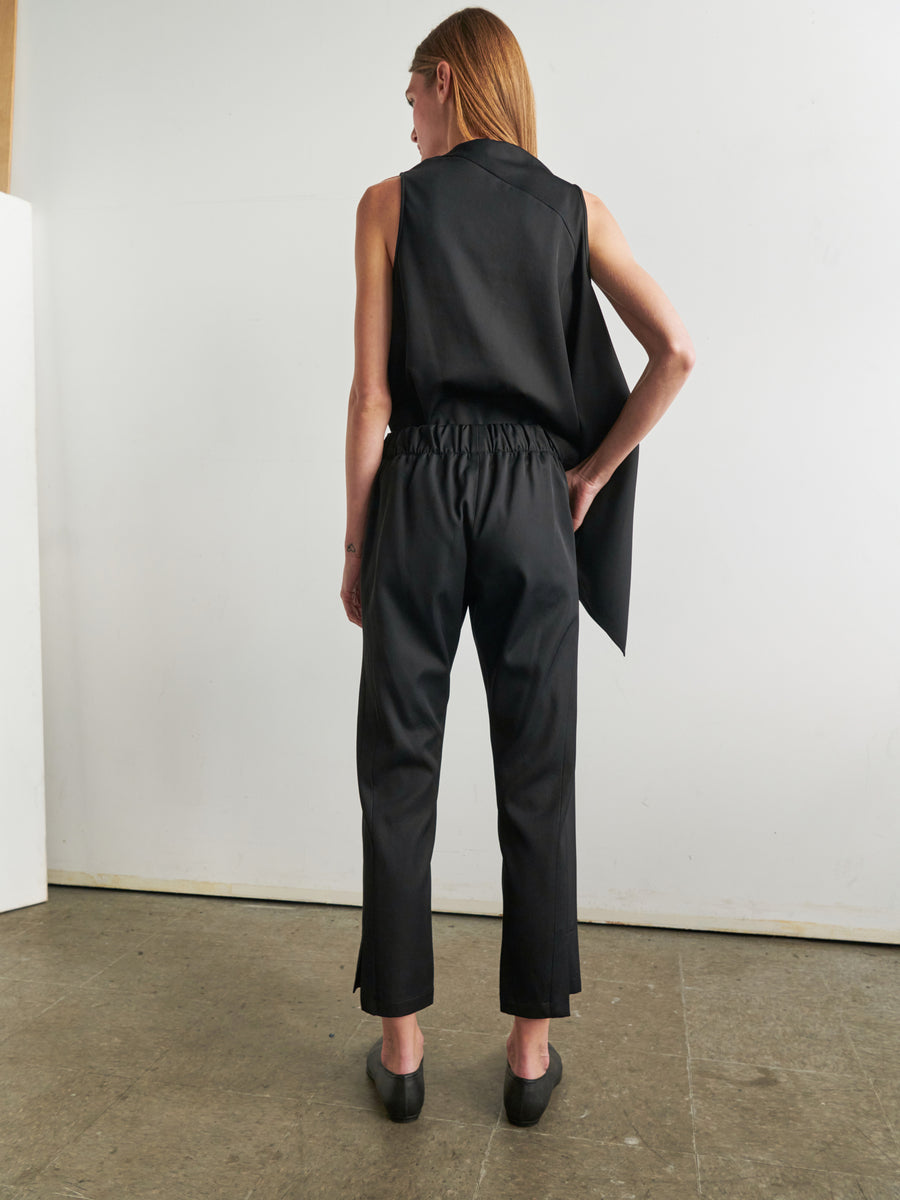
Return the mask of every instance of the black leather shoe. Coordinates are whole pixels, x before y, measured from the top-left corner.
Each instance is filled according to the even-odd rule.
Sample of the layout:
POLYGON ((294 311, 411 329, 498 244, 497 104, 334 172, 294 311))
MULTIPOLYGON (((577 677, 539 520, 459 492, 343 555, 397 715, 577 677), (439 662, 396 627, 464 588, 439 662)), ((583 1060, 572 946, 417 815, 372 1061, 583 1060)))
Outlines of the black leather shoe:
POLYGON ((504 1103, 508 1120, 512 1124, 520 1126, 530 1126, 537 1123, 548 1105, 553 1089, 560 1081, 562 1074, 562 1062, 560 1056, 552 1044, 548 1044, 550 1060, 548 1068, 544 1075, 535 1079, 525 1079, 514 1074, 507 1059, 504 1089, 504 1103))
POLYGON ((407 1122, 417 1119, 423 1106, 425 1093, 424 1076, 424 1057, 415 1071, 404 1074, 396 1074, 385 1067, 381 1060, 381 1051, 383 1044, 383 1036, 377 1040, 368 1053, 366 1070, 368 1077, 372 1079, 392 1121, 399 1122, 407 1122))

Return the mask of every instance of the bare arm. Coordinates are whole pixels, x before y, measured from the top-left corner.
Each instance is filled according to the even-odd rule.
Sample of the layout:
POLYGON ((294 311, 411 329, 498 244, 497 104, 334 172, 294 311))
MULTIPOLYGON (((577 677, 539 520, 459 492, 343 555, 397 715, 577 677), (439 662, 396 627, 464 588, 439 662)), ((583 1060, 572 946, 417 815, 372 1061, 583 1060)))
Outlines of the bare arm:
POLYGON ((609 300, 624 323, 647 351, 649 361, 612 428, 597 449, 582 463, 573 468, 574 473, 599 488, 606 483, 616 468, 662 417, 687 379, 695 360, 694 348, 686 328, 663 290, 635 260, 620 228, 602 201, 591 193, 584 191, 587 210, 591 276, 609 300))
POLYGON ((391 298, 392 268, 385 235, 399 208, 399 177, 367 188, 357 207, 355 255, 357 286, 354 330, 355 366, 349 399, 345 451, 347 512, 344 573, 341 594, 348 617, 360 626, 359 578, 363 537, 373 481, 382 457, 384 435, 390 418, 391 402, 387 373, 391 326, 391 298))

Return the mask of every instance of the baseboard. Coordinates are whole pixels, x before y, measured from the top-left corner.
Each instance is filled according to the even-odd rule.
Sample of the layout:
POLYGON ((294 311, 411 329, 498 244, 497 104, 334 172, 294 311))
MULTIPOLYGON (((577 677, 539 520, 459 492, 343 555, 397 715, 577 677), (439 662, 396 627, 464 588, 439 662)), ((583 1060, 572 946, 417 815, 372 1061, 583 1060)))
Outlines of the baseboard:
MULTIPOLYGON (((578 908, 578 923, 681 930, 689 932, 719 932, 900 945, 900 930, 822 922, 695 915, 578 908)), ((295 902, 361 907, 361 892, 249 884, 232 884, 192 880, 157 880, 132 876, 49 869, 48 884, 295 902)), ((446 899, 438 895, 432 898, 432 912, 501 917, 502 907, 489 902, 446 899)))

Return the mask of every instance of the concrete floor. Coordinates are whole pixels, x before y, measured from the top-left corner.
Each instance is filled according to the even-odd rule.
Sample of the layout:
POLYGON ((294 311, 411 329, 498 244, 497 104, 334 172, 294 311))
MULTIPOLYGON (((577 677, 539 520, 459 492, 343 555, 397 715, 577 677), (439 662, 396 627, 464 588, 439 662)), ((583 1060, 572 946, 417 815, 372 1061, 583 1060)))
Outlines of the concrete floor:
POLYGON ((512 1019, 497 1010, 500 919, 434 914, 437 1002, 419 1015, 425 1038, 426 1101, 418 1122, 390 1123, 365 1072, 365 1053, 381 1031, 381 1020, 362 1012, 352 987, 361 920, 358 908, 52 886, 48 903, 0 915, 0 1200, 143 1200, 313 1200, 317 1198, 500 1200, 683 1200, 900 1200, 900 946, 592 925, 579 927, 584 990, 572 999, 573 1016, 551 1021, 550 1038, 563 1057, 564 1075, 538 1127, 522 1130, 507 1123, 501 1102, 506 1038, 512 1019))

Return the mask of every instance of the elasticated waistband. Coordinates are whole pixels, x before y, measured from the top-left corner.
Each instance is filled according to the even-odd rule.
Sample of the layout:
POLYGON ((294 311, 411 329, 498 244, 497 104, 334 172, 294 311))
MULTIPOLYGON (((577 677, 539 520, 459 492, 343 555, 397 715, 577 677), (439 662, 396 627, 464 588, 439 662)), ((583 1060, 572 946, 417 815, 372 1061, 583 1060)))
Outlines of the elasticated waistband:
POLYGON ((405 454, 494 453, 508 453, 525 451, 550 452, 559 457, 556 446, 542 425, 512 423, 463 424, 453 423, 416 425, 390 431, 384 439, 383 458, 388 459, 405 454))

